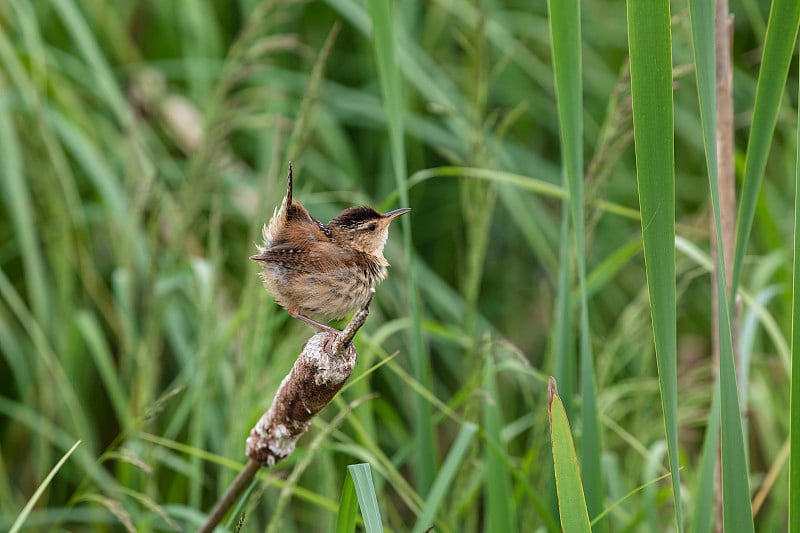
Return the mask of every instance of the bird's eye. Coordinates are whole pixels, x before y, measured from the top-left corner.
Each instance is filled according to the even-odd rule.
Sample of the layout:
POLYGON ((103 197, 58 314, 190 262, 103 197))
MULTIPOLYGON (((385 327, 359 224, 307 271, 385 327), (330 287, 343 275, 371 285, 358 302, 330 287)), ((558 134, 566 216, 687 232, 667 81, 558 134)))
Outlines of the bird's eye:
POLYGON ((369 231, 375 231, 376 227, 377 227, 375 223, 371 223, 366 229, 369 231))

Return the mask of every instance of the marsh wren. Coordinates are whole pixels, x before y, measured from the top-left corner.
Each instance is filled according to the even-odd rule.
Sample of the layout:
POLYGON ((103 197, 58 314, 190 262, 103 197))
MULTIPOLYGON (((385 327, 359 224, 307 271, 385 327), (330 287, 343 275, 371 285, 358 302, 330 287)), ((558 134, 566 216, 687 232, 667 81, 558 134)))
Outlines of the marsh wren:
POLYGON ((270 221, 263 229, 264 246, 258 246, 259 253, 249 258, 261 264, 263 278, 266 288, 289 314, 322 330, 335 333, 340 332, 310 317, 324 319, 339 319, 367 303, 377 284, 386 278, 388 263, 383 254, 390 222, 411 210, 403 207, 383 214, 367 206, 347 208, 326 224, 314 218, 292 195, 293 183, 291 162, 288 173, 286 194, 280 206, 276 208, 270 221))

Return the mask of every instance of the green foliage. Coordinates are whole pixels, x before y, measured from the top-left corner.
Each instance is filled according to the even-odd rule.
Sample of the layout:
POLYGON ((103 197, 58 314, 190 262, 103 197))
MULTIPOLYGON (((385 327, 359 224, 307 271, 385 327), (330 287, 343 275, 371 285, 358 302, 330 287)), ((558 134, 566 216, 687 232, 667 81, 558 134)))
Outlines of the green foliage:
POLYGON ((381 518, 373 482, 370 471, 369 464, 363 464, 351 465, 348 468, 349 472, 353 479, 361 513, 367 533, 381 533, 383 530, 381 523, 381 518))
MULTIPOLYGON (((790 473, 790 485, 789 490, 790 500, 800 494, 800 415, 800 372, 800 320, 800 298, 794 297, 792 301, 792 328, 791 333, 792 355, 791 362, 790 423, 790 442, 791 446, 790 473)), ((793 293, 797 294, 800 289, 800 262, 796 252, 800 249, 800 110, 798 120, 798 162, 795 181, 796 186, 795 195, 794 248, 793 272, 792 283, 793 293)), ((800 528, 800 511, 795 507, 789 507, 789 530, 800 528)))
POLYGON ((643 247, 660 391, 666 435, 675 509, 675 523, 678 531, 683 531, 678 436, 676 301, 675 204, 675 185, 673 104, 670 11, 669 1, 657 2, 631 0, 627 2, 630 59, 631 91, 638 191, 642 224, 643 247))
POLYGON ((349 533, 355 530, 358 513, 358 501, 356 496, 355 487, 352 477, 348 475, 345 479, 341 493, 337 519, 336 533, 349 533))
POLYGON ((549 385, 549 405, 550 433, 553 453, 555 477, 558 493, 560 519, 563 531, 591 531, 580 470, 566 412, 557 391, 555 379, 551 378, 549 385))
MULTIPOLYGON (((588 311, 588 295, 586 287, 584 180, 583 135, 583 108, 582 104, 583 82, 581 54, 581 18, 580 3, 576 0, 548 2, 554 73, 564 179, 568 202, 562 207, 570 212, 571 231, 562 226, 562 237, 569 233, 572 239, 562 239, 559 256, 564 259, 569 254, 568 242, 574 242, 574 254, 576 258, 580 307, 580 328, 579 357, 582 436, 581 465, 587 490, 587 505, 590 513, 595 516, 601 512, 603 505, 603 476, 601 464, 601 446, 597 407, 594 360, 588 311)), ((563 373, 576 367, 576 361, 556 361, 556 367, 563 373)), ((572 352, 561 345, 556 358, 572 358, 572 352)), ((567 282, 558 285, 560 301, 566 301, 567 282)), ((572 378, 560 375, 568 385, 567 394, 573 395, 572 378)), ((564 521, 562 513, 562 527, 568 527, 564 521)), ((562 327, 567 325, 567 320, 562 320, 562 327)))
POLYGON ((629 85, 626 5, 612 2, 400 2, 162 1, 10 0, 0 8, 0 530, 195 530, 241 467, 248 432, 266 407, 312 330, 288 317, 264 291, 248 255, 282 194, 288 159, 294 162, 297 197, 323 221, 350 204, 414 208, 391 233, 386 250, 392 272, 376 294, 369 321, 356 340, 360 360, 353 377, 286 461, 263 473, 226 524, 247 531, 350 531, 365 524, 345 483, 352 463, 368 463, 375 514, 386 531, 561 530, 548 419, 547 375, 556 375, 579 455, 593 526, 619 532, 684 521, 673 498, 680 488, 688 523, 705 530, 715 518, 712 495, 718 419, 724 452, 738 433, 742 446, 727 460, 740 487, 739 512, 748 513, 746 483, 763 503, 754 515, 756 530, 786 530, 789 521, 788 444, 793 271, 791 261, 797 136, 796 85, 783 97, 797 22, 793 1, 776 2, 772 16, 754 3, 733 4, 737 161, 745 184, 737 259, 742 397, 750 415, 744 425, 737 410, 730 365, 717 397, 711 363, 709 176, 715 171, 709 142, 708 49, 699 49, 697 35, 711 15, 674 5, 671 26, 663 3, 629 2, 659 12, 650 33, 631 37, 657 40, 656 54, 632 59, 633 90, 649 82, 663 105, 642 110, 629 85), (645 132, 638 127, 648 109, 657 115, 645 132))
POLYGON ((64 455, 53 468, 44 479, 9 529, 9 533, 15 533, 21 529, 32 509, 58 471, 81 442, 78 440, 64 455))

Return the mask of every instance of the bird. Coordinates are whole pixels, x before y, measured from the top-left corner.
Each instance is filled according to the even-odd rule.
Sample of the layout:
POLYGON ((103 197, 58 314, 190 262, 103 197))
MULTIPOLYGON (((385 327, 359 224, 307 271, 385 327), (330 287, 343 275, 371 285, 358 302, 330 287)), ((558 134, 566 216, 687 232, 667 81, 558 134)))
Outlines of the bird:
POLYGON ((391 222, 412 209, 400 208, 382 214, 369 206, 348 207, 326 224, 313 217, 293 195, 292 166, 290 162, 285 196, 268 223, 263 226, 263 245, 257 245, 258 253, 249 258, 260 265, 262 279, 267 290, 290 315, 315 327, 321 331, 338 334, 338 330, 318 321, 337 320, 369 303, 376 286, 387 277, 389 264, 383 254, 391 222))

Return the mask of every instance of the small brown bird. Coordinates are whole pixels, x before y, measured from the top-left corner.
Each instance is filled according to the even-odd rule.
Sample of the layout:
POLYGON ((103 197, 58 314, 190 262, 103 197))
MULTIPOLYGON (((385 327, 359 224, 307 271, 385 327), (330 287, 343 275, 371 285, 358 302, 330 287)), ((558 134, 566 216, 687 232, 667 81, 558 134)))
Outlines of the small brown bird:
POLYGON ((249 258, 261 264, 263 280, 267 289, 291 316, 302 320, 324 331, 335 333, 340 331, 314 320, 311 316, 323 319, 340 319, 350 312, 360 308, 368 301, 376 285, 386 278, 388 263, 382 254, 391 221, 411 210, 404 207, 382 214, 370 207, 365 206, 346 208, 326 225, 314 218, 292 195, 293 182, 291 162, 288 174, 286 195, 263 230, 264 245, 258 247, 259 253, 249 258))

